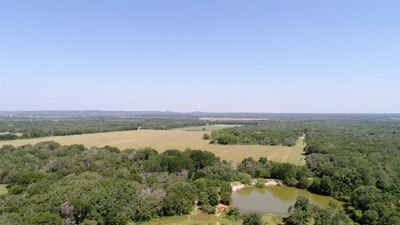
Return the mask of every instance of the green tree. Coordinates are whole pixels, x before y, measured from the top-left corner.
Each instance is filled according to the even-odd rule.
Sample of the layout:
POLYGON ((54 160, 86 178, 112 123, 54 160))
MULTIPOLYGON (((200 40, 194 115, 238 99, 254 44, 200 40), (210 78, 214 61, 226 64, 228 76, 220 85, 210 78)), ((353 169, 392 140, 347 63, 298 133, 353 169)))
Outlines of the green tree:
POLYGON ((357 208, 364 210, 368 210, 371 204, 377 202, 381 197, 381 190, 380 190, 373 186, 361 186, 353 191, 351 194, 350 198, 350 202, 357 208))
POLYGON ((361 219, 361 223, 365 225, 376 225, 380 224, 380 218, 378 212, 374 210, 368 210, 364 212, 362 217, 361 219))
POLYGON ((229 182, 223 182, 221 183, 220 192, 220 201, 222 204, 229 205, 231 201, 231 197, 232 191, 231 184, 230 186, 229 182))
POLYGON ((192 210, 195 197, 196 191, 195 187, 191 184, 186 182, 178 182, 171 185, 167 188, 167 194, 163 202, 163 211, 165 215, 177 215, 188 214, 192 210))
POLYGON ((288 225, 304 225, 308 224, 311 218, 312 213, 311 209, 311 205, 308 199, 304 197, 300 196, 296 200, 295 204, 289 208, 289 215, 290 216, 285 219, 285 223, 288 225))

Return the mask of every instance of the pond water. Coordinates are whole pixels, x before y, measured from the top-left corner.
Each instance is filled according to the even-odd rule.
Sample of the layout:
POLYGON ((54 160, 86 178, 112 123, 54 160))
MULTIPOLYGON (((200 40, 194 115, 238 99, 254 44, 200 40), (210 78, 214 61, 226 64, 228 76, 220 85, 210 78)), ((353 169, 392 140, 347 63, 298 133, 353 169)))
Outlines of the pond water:
POLYGON ((342 204, 342 203, 329 196, 324 196, 316 194, 311 193, 306 190, 292 187, 278 186, 271 186, 267 187, 261 188, 252 187, 246 188, 232 193, 232 206, 240 209, 241 213, 255 213, 264 214, 268 213, 279 214, 284 214, 288 213, 288 208, 295 203, 297 196, 303 196, 309 199, 311 203, 319 206, 323 208, 328 208, 330 202, 336 202, 339 208, 342 204))

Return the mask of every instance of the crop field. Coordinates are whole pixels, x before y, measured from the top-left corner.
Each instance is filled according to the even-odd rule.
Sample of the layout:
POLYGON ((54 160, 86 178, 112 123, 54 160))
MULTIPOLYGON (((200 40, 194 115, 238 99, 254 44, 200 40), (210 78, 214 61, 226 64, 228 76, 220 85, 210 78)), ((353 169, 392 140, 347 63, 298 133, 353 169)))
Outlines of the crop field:
POLYGON ((1 141, 0 146, 7 144, 18 146, 26 144, 33 144, 45 141, 54 141, 64 145, 82 144, 88 147, 96 146, 101 147, 107 145, 117 147, 120 149, 135 148, 135 149, 147 147, 151 147, 160 152, 170 149, 175 149, 184 150, 188 148, 194 149, 207 150, 226 160, 230 160, 236 163, 240 162, 244 157, 252 157, 256 159, 260 157, 266 157, 270 160, 281 162, 289 162, 298 165, 304 164, 303 150, 304 144, 304 138, 300 137, 297 145, 292 147, 284 146, 252 145, 227 145, 209 144, 209 140, 201 140, 204 132, 200 131, 164 130, 141 130, 139 131, 123 131, 103 133, 88 134, 64 136, 58 136, 28 139, 23 139, 7 141, 1 141))

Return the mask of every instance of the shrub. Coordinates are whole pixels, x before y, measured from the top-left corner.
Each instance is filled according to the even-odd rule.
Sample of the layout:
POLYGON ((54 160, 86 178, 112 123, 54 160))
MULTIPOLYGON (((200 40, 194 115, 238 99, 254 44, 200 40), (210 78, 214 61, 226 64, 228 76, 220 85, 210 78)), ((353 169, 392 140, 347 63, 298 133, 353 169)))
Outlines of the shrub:
POLYGON ((240 211, 238 208, 230 208, 228 212, 226 213, 226 217, 231 220, 239 220, 241 218, 240 211))
POLYGON ((256 186, 257 188, 261 188, 265 186, 265 180, 263 179, 257 179, 256 186))
POLYGON ((62 223, 62 221, 59 215, 48 212, 42 212, 33 215, 28 218, 29 224, 34 225, 61 225, 62 223))
POLYGON ((258 214, 251 214, 243 216, 243 225, 262 225, 261 216, 258 214))

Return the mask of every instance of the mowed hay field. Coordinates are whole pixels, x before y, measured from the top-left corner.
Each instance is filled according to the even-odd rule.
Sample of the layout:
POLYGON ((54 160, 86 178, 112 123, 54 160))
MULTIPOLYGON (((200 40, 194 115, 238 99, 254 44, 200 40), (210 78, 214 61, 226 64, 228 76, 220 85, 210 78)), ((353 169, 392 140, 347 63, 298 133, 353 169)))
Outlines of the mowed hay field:
POLYGON ((281 162, 289 162, 298 165, 304 164, 303 150, 304 144, 304 138, 300 137, 297 145, 292 147, 284 146, 250 145, 229 145, 209 144, 209 140, 201 140, 204 132, 200 131, 166 130, 136 130, 134 131, 123 131, 103 133, 88 134, 64 136, 57 136, 29 139, 23 139, 8 141, 1 141, 0 146, 7 144, 17 146, 28 144, 33 144, 45 141, 54 141, 63 145, 82 144, 88 147, 96 146, 101 147, 107 145, 117 147, 121 149, 133 148, 137 149, 147 147, 151 147, 160 152, 170 149, 175 149, 184 150, 188 148, 203 150, 207 150, 226 160, 231 160, 236 164, 246 157, 252 157, 256 159, 260 157, 266 157, 270 160, 281 162))

